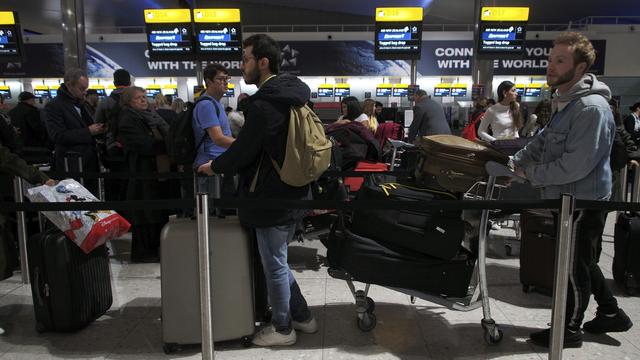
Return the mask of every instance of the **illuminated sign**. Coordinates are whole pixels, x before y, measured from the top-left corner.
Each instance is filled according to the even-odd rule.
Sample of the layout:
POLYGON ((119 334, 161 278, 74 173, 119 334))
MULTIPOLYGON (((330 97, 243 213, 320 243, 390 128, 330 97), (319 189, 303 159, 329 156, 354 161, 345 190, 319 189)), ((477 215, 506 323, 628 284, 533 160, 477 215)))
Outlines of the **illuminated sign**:
POLYGON ((440 97, 451 96, 451 84, 443 83, 435 86, 434 91, 434 96, 436 97, 440 97))
POLYGON ((337 97, 343 97, 350 96, 350 85, 348 84, 339 83, 335 85, 334 95, 337 97))
POLYGON ((191 13, 189 9, 144 9, 149 57, 153 60, 157 59, 160 60, 192 60, 193 48, 193 41, 191 19, 191 13))
POLYGON ((515 84, 516 90, 517 97, 518 96, 523 96, 525 91, 525 85, 523 84, 515 84))
POLYGON ((376 87, 376 97, 387 97, 391 96, 392 92, 392 85, 390 84, 381 84, 376 87))
POLYGON ((161 94, 161 86, 156 84, 151 84, 146 87, 146 96, 152 98, 156 96, 154 95, 161 94))
POLYGON ((20 26, 17 20, 17 14, 12 11, 0 11, 0 61, 22 61, 22 57, 23 53, 22 48, 22 42, 20 26))
POLYGON ((177 92, 177 85, 173 84, 166 84, 162 86, 162 90, 161 91, 163 95, 175 95, 177 92))
POLYGON ((451 88, 450 96, 457 97, 463 97, 467 96, 467 85, 458 83, 457 84, 453 84, 451 88))
POLYGON ((376 8, 375 42, 375 60, 395 60, 420 59, 422 36, 423 8, 376 8))
MULTIPOLYGON (((50 97, 50 94, 49 87, 44 85, 39 85, 34 87, 34 94, 36 98, 41 98, 50 97)), ((57 92, 56 90, 56 94, 57 96, 57 92)))
POLYGON ((318 97, 334 97, 334 93, 333 92, 334 90, 333 85, 329 84, 321 84, 318 89, 318 97))
POLYGON ((226 97, 234 97, 235 95, 235 85, 230 83, 228 83, 227 86, 227 90, 223 96, 226 97))
POLYGON ((532 83, 527 85, 525 89, 524 96, 537 97, 541 95, 542 89, 542 84, 538 83, 532 83))
POLYGON ((0 96, 1 94, 4 99, 11 99, 11 94, 9 86, 0 86, 0 96))
POLYGON ((95 90, 99 97, 100 96, 106 96, 106 94, 105 87, 101 85, 92 85, 88 88, 94 90, 95 90))
POLYGON ((240 9, 193 9, 194 21, 194 28, 196 40, 196 54, 199 59, 207 60, 220 59, 240 59, 242 52, 242 43, 240 13, 240 9))
POLYGON ((525 7, 483 7, 481 13, 478 43, 478 55, 523 55, 525 50, 524 44, 526 36, 526 29, 529 13, 529 8, 525 7))
POLYGON ((407 84, 394 84, 393 87, 392 96, 397 97, 404 97, 408 96, 409 85, 407 84))

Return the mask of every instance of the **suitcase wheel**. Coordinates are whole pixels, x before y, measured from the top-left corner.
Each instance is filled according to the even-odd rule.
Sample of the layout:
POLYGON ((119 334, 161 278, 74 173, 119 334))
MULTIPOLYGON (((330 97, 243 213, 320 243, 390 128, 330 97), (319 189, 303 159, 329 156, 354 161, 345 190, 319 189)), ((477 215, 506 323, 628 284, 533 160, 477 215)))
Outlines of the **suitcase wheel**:
POLYGON ((366 298, 367 304, 367 308, 366 312, 370 314, 374 314, 373 313, 375 309, 375 302, 372 298, 368 297, 366 298))
POLYGON ((503 333, 501 329, 495 327, 494 331, 485 330, 484 337, 486 343, 490 345, 493 345, 499 343, 502 339, 503 337, 503 333))
POLYGON ((166 355, 172 354, 181 350, 181 346, 179 344, 175 343, 164 343, 163 346, 163 350, 166 355))
POLYGON ((248 336, 243 336, 240 340, 243 347, 248 348, 252 346, 253 345, 252 340, 252 338, 248 336))
POLYGON ((370 331, 375 328, 377 321, 375 314, 367 312, 366 312, 362 314, 359 314, 357 324, 358 327, 361 331, 366 332, 370 331))

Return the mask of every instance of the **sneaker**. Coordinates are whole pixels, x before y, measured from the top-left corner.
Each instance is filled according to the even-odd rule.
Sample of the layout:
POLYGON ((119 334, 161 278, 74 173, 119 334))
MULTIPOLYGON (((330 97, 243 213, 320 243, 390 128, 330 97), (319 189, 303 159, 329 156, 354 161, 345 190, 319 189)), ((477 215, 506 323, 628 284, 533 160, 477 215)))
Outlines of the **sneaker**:
POLYGON ((265 347, 272 346, 285 346, 294 345, 297 339, 295 330, 292 329, 289 334, 283 334, 276 331, 272 324, 264 328, 255 334, 253 338, 252 343, 257 346, 261 346, 265 347))
POLYGON ((300 322, 292 321, 292 325, 294 329, 299 331, 303 333, 310 334, 316 333, 318 330, 318 324, 315 318, 311 317, 310 319, 305 322, 300 322))
MULTIPOLYGON (((574 331, 565 328, 564 339, 564 344, 563 348, 578 348, 582 346, 582 334, 580 330, 574 331)), ((541 331, 535 332, 530 334, 530 338, 531 342, 537 345, 545 347, 549 347, 551 329, 546 329, 541 331)))
POLYGON ((624 332, 630 329, 633 325, 632 321, 622 309, 618 309, 618 312, 613 316, 608 316, 599 312, 596 313, 596 317, 592 320, 587 322, 583 325, 584 330, 590 333, 597 334, 612 332, 624 332))

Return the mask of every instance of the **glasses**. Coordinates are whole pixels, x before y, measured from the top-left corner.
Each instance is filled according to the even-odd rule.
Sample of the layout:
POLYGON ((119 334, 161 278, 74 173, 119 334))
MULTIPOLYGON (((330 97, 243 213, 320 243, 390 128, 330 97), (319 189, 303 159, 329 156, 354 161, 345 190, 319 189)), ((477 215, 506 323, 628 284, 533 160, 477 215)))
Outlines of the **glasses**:
POLYGON ((226 82, 230 81, 231 77, 229 76, 217 76, 213 78, 215 79, 213 80, 217 80, 221 82, 226 82))

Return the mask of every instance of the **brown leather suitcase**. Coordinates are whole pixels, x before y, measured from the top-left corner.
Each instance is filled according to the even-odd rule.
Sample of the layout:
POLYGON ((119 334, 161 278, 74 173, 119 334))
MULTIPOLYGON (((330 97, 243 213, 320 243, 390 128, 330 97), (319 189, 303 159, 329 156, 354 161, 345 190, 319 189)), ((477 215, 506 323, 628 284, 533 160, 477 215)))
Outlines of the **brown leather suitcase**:
POLYGON ((484 167, 487 161, 494 161, 506 165, 510 158, 484 145, 453 135, 433 135, 419 138, 418 145, 421 150, 421 155, 417 165, 415 174, 418 182, 425 186, 432 186, 436 184, 443 188, 453 192, 466 192, 477 182, 486 180, 488 175, 484 167))
POLYGON ((556 220, 550 210, 536 209, 538 210, 524 210, 520 216, 521 236, 520 259, 520 282, 522 283, 524 292, 528 292, 532 290, 549 295, 552 293, 554 277, 555 251, 557 232, 556 220))

